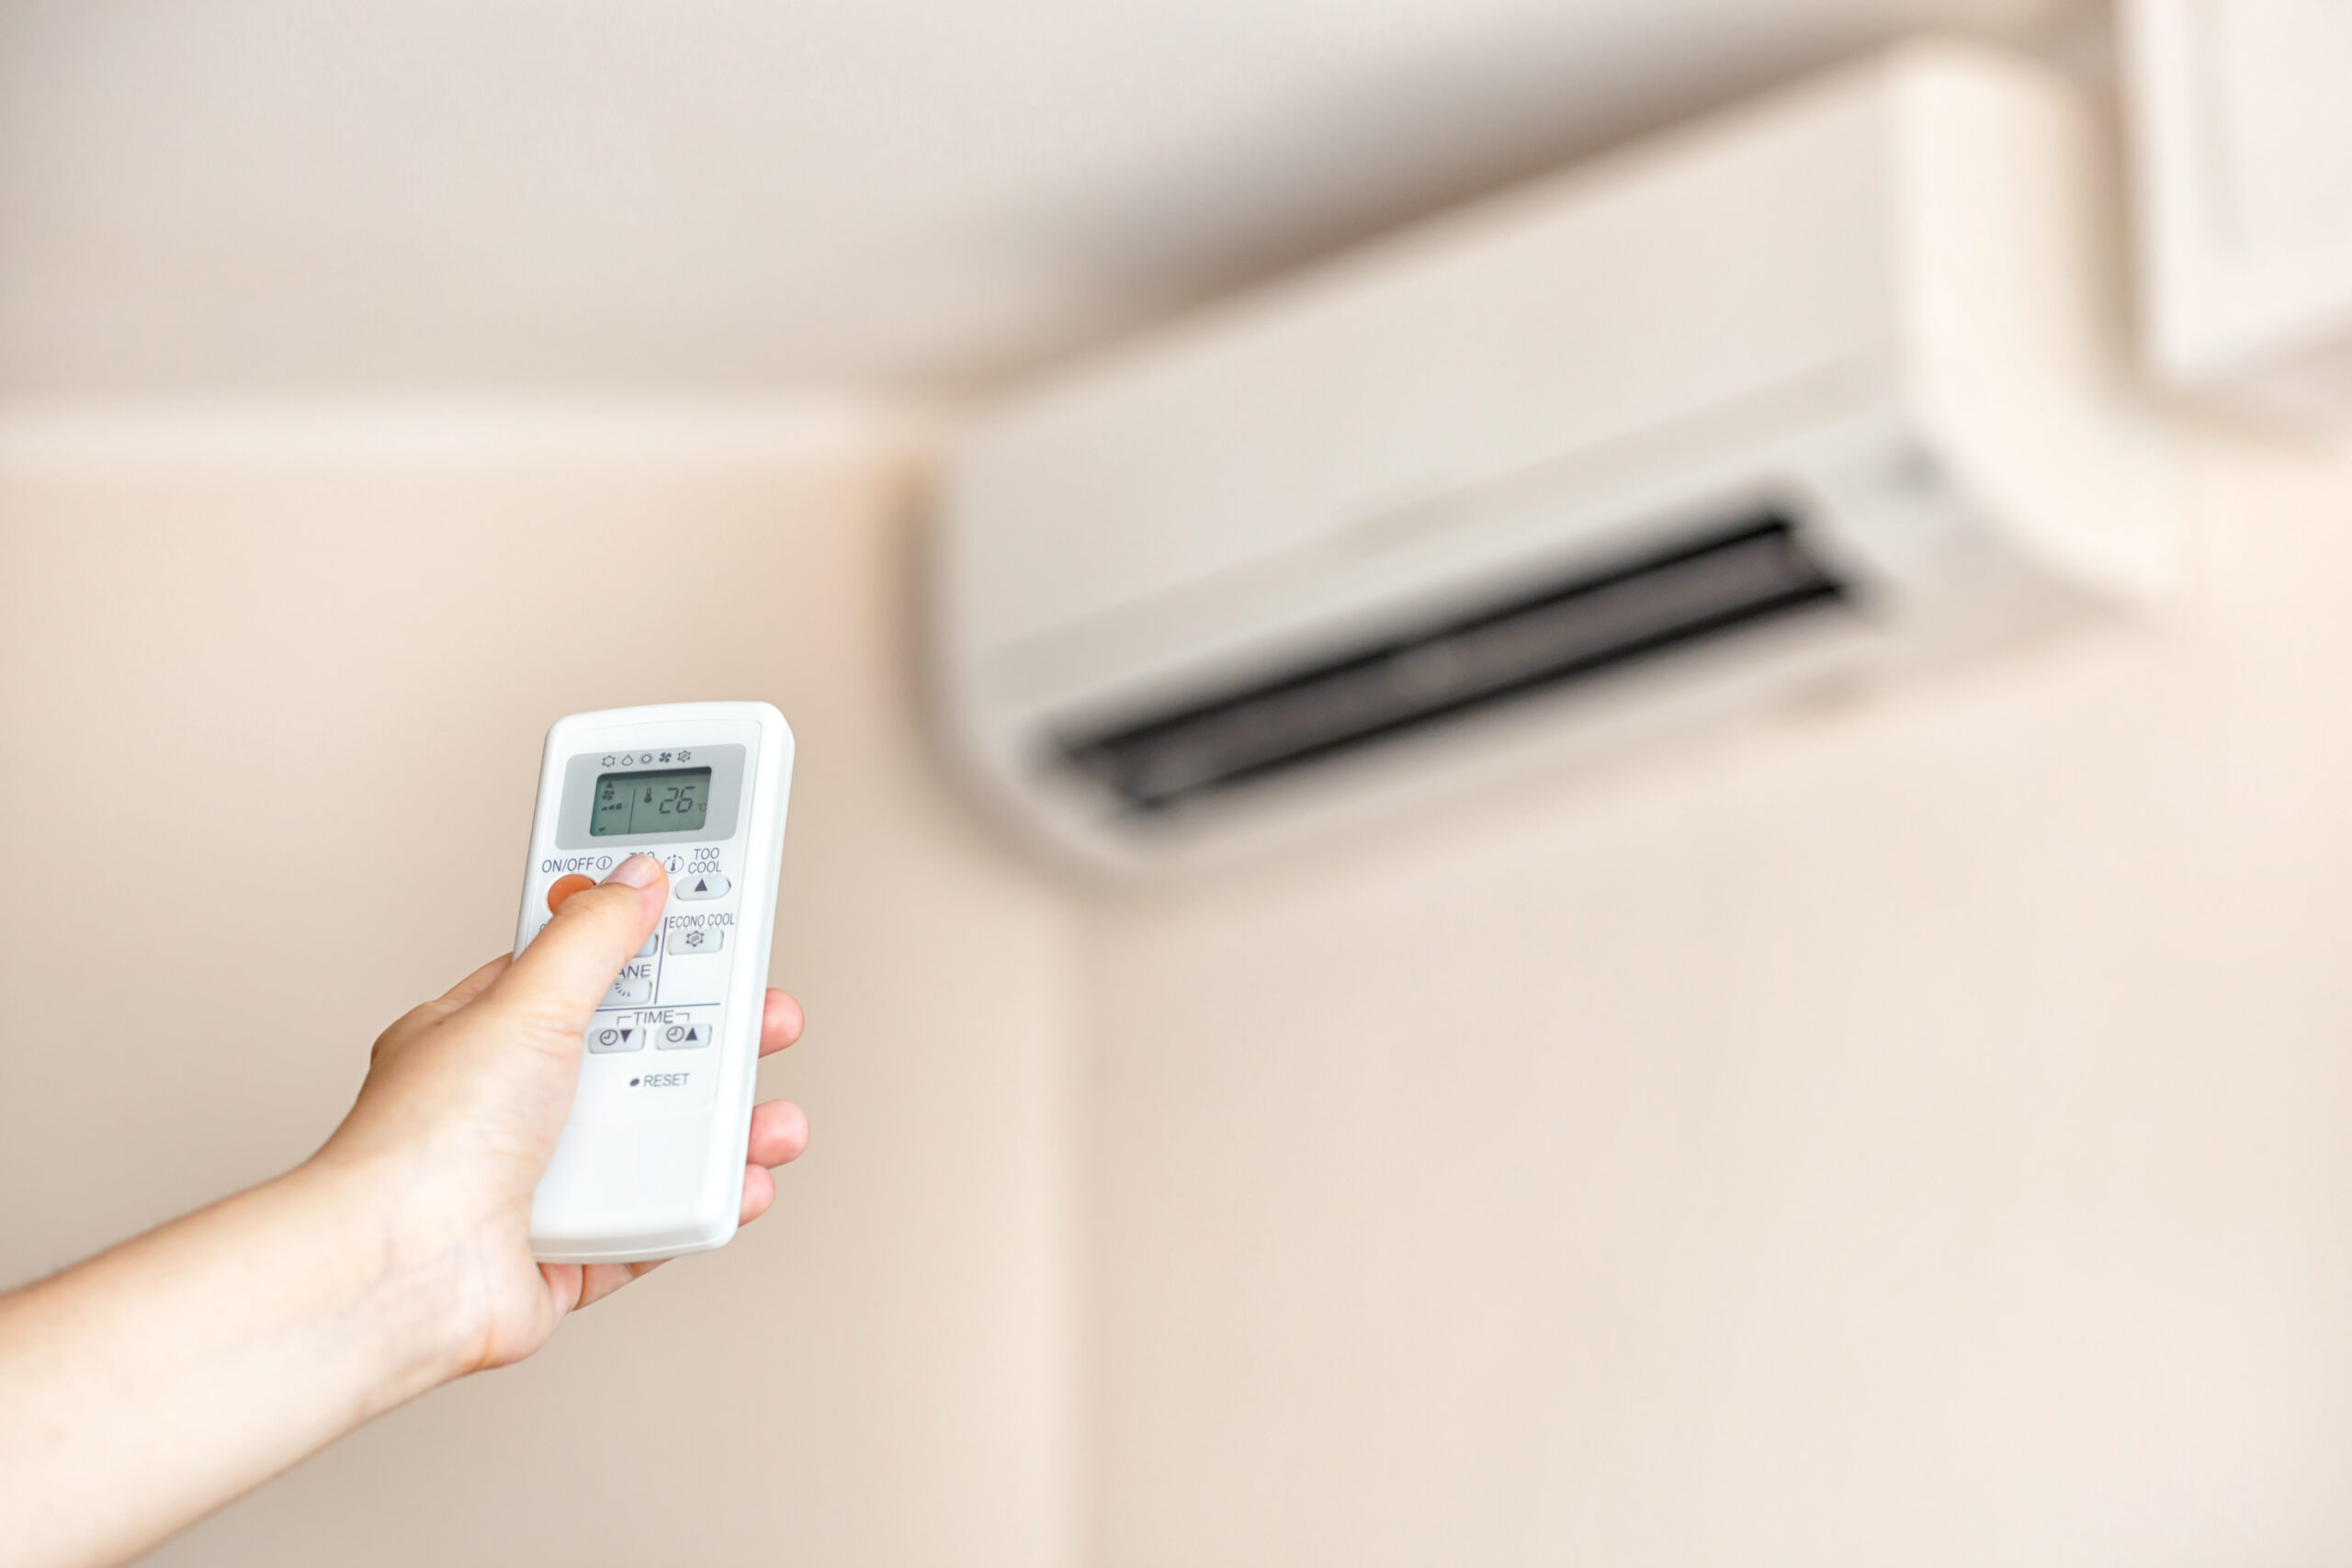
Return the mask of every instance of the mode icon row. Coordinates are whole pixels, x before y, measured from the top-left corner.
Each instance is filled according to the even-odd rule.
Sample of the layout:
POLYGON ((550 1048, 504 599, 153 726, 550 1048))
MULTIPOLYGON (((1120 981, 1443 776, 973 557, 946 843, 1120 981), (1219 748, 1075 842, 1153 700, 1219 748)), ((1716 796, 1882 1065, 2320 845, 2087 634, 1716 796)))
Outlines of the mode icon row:
POLYGON ((586 1032, 584 1043, 592 1054, 612 1054, 639 1051, 650 1045, 662 1050, 693 1050, 714 1043, 719 1017, 715 1010, 662 1009, 629 1013, 599 1015, 586 1032))

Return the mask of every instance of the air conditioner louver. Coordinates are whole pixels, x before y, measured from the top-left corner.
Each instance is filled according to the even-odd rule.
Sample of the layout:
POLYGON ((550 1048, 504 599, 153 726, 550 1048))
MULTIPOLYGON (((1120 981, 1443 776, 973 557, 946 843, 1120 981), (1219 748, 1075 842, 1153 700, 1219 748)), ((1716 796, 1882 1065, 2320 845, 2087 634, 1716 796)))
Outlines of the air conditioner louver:
POLYGON ((1793 613, 1851 604, 1848 589, 1806 547, 1788 517, 1769 512, 1602 570, 1585 570, 1531 590, 1525 588, 1438 624, 1367 639, 1350 650, 1102 731, 1061 739, 1061 758, 1115 794, 1133 812, 1152 813, 1460 718, 1507 702, 1556 690, 1793 613))

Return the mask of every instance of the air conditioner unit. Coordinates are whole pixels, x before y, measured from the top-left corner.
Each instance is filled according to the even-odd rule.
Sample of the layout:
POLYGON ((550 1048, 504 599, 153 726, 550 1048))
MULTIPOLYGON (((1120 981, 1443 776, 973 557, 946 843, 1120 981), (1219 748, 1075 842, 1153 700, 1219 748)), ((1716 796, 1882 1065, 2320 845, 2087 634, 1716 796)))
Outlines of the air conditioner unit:
POLYGON ((1970 45, 1921 43, 1382 243, 1069 370, 983 414, 954 453, 941 488, 935 650, 946 723, 978 775, 1028 823, 1095 861, 1130 866, 1260 845, 1321 825, 1455 795, 1471 780, 1545 770, 1756 711, 1813 688, 1990 645, 2166 592, 2178 559, 2177 501, 2161 434, 2125 385, 2116 191, 2105 129, 2072 85, 2040 68, 1970 45))

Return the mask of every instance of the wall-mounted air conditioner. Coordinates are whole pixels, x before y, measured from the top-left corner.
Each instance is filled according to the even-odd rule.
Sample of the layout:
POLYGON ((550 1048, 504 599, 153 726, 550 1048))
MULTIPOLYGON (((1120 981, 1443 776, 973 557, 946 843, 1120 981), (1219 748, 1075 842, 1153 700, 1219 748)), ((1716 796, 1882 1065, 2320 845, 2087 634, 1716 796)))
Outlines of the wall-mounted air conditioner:
POLYGON ((1300 828, 1454 794, 1472 779, 1542 770, 1755 709, 1814 685, 1999 642, 2099 609, 2160 596, 2175 573, 2177 503, 2160 437, 2126 387, 2109 139, 2068 83, 1972 46, 1919 45, 1374 247, 1069 371, 1001 405, 961 443, 944 480, 938 570, 940 690, 956 742, 998 796, 1050 838, 1100 861, 1131 865, 1292 836, 1300 828))

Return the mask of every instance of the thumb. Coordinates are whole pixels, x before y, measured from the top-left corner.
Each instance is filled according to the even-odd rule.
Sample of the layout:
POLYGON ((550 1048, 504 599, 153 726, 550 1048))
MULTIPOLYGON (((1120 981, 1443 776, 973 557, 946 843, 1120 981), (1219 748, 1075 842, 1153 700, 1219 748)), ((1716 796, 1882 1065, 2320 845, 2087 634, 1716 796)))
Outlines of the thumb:
POLYGON ((550 922, 495 983, 492 991, 498 1005, 521 1010, 576 1030, 582 1029, 625 963, 637 953, 660 918, 667 898, 668 879, 658 860, 640 852, 625 859, 603 884, 586 887, 563 899, 550 922))

